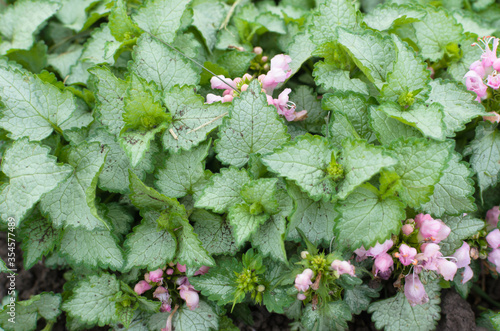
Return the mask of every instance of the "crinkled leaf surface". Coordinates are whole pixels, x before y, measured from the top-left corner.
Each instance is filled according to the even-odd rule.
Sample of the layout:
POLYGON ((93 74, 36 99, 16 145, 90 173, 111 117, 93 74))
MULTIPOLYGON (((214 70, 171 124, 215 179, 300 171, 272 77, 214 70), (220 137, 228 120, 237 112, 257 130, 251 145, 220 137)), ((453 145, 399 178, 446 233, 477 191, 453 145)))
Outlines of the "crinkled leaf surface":
POLYGON ((233 255, 237 252, 238 247, 235 243, 235 241, 230 224, 220 216, 201 209, 197 209, 191 214, 190 219, 195 222, 194 230, 197 234, 200 241, 209 254, 216 255, 222 254, 233 255))
POLYGON ((6 176, 10 177, 9 183, 2 186, 0 196, 0 212, 3 222, 7 222, 9 217, 13 217, 17 226, 28 210, 45 194, 53 190, 60 183, 70 176, 72 170, 71 166, 58 164, 55 157, 49 155, 49 148, 40 146, 38 143, 28 142, 28 139, 20 139, 13 143, 3 156, 2 171, 6 176))
POLYGON ((383 111, 374 106, 371 106, 370 109, 371 126, 375 132, 378 139, 383 145, 388 145, 392 142, 402 137, 415 137, 419 138, 422 137, 422 133, 415 128, 389 116, 383 111))
POLYGON ((341 300, 325 303, 324 305, 313 310, 312 304, 306 305, 301 320, 303 325, 309 330, 326 331, 334 329, 339 330, 347 328, 347 322, 353 318, 348 305, 341 300))
POLYGON ((319 45, 336 40, 338 27, 344 27, 350 29, 357 28, 357 16, 356 11, 352 3, 347 0, 328 0, 320 5, 320 10, 313 18, 312 23, 309 29, 313 43, 319 45))
POLYGON ((450 227, 451 231, 449 236, 444 240, 440 243, 441 251, 445 256, 452 255, 455 251, 457 249, 461 247, 463 243, 463 240, 471 237, 477 234, 485 225, 483 220, 466 215, 452 216, 445 216, 441 218, 446 225, 450 227))
POLYGON ((364 16, 363 21, 371 28, 381 31, 388 30, 396 26, 415 22, 425 15, 425 11, 412 7, 409 5, 398 5, 395 3, 390 3, 388 4, 380 5, 375 8, 364 16))
POLYGON ((328 63, 322 61, 318 61, 314 66, 313 75, 317 84, 322 86, 323 88, 327 90, 331 89, 340 91, 341 92, 348 92, 350 91, 367 95, 369 94, 368 87, 366 83, 361 80, 357 78, 350 78, 350 73, 346 70, 342 70, 328 63))
POLYGON ((219 325, 218 320, 218 315, 215 311, 213 307, 200 299, 199 305, 195 310, 191 310, 185 305, 181 307, 178 313, 174 315, 173 322, 172 322, 175 329, 180 331, 203 330, 218 330, 219 325))
POLYGON ((252 214, 250 210, 250 206, 246 204, 239 204, 233 206, 229 208, 228 218, 230 222, 233 227, 233 233, 235 238, 236 244, 240 246, 249 239, 252 234, 256 232, 260 225, 269 219, 269 214, 264 213, 256 214, 252 214))
POLYGON ((379 295, 378 291, 370 287, 366 284, 362 284, 351 289, 346 289, 344 293, 344 301, 349 307, 352 313, 356 315, 367 309, 373 298, 377 298, 379 295))
POLYGON ((198 268, 202 266, 207 266, 212 267, 216 265, 213 259, 205 249, 191 225, 187 222, 182 222, 182 228, 176 231, 178 244, 176 257, 179 263, 185 265, 198 268))
POLYGON ((217 41, 217 35, 221 22, 225 19, 227 10, 225 6, 220 2, 215 2, 211 3, 205 2, 207 3, 201 3, 193 7, 193 24, 201 33, 209 50, 213 50, 217 41))

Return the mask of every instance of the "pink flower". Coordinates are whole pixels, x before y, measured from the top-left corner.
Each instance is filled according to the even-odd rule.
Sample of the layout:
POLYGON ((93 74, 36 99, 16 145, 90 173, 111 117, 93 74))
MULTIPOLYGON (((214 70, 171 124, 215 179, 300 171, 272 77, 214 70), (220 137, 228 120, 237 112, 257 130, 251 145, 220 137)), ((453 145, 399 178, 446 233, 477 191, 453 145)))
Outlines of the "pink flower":
POLYGON ((355 268, 350 263, 350 261, 348 261, 334 260, 331 264, 331 268, 335 271, 340 275, 344 274, 348 274, 352 276, 355 276, 355 268))
MULTIPOLYGON (((490 230, 496 228, 499 221, 500 210, 499 206, 495 206, 486 213, 486 220, 488 223, 488 227, 490 230)), ((498 117, 499 115, 495 113, 498 117)))
POLYGON ((300 292, 304 292, 308 290, 310 285, 312 285, 312 281, 311 280, 314 274, 312 270, 310 269, 305 269, 302 273, 297 275, 295 281, 295 288, 300 292))
POLYGON ((500 272, 500 249, 494 249, 489 253, 488 257, 488 261, 495 265, 496 266, 496 270, 499 274, 500 272))
POLYGON ((424 287, 418 276, 419 275, 411 274, 405 277, 405 284, 404 291, 405 295, 411 306, 414 306, 418 304, 423 304, 429 301, 429 299, 424 287))
POLYGON ((467 266, 471 263, 470 252, 470 246, 465 242, 463 242, 463 245, 458 249, 456 251, 452 256, 456 258, 456 264, 458 268, 462 268, 467 266))
POLYGON ((379 275, 379 277, 383 279, 387 279, 389 278, 392 271, 394 262, 392 258, 389 254, 385 253, 382 253, 375 258, 374 266, 375 270, 375 276, 379 275))
POLYGON ((358 262, 360 262, 366 259, 367 257, 367 252, 364 248, 363 246, 360 248, 355 250, 354 253, 357 255, 356 260, 358 262))
POLYGON ((159 282, 161 283, 163 280, 162 275, 163 277, 163 270, 161 269, 157 269, 157 270, 149 272, 149 280, 152 282, 158 283, 159 282))
POLYGON ((485 70, 483 66, 481 60, 480 62, 479 60, 474 62, 470 65, 469 69, 476 72, 481 78, 484 78, 485 74, 485 70))
POLYGON ((420 262, 422 267, 427 270, 431 270, 435 271, 438 270, 438 263, 441 257, 442 257, 442 253, 440 252, 440 248, 437 244, 433 243, 422 244, 421 247, 422 253, 416 255, 416 259, 420 262))
POLYGON ((467 89, 467 90, 475 92, 477 96, 476 100, 479 101, 487 96, 487 87, 484 83, 481 77, 474 71, 470 71, 466 73, 464 77, 466 81, 465 82, 467 89))
POLYGON ((221 89, 225 90, 230 89, 231 91, 231 87, 236 88, 236 84, 233 80, 222 75, 217 75, 219 76, 213 76, 210 81, 211 83, 211 88, 214 89, 221 89))
POLYGON ((417 254, 417 250, 416 249, 405 244, 402 244, 399 248, 399 259, 401 263, 405 266, 411 265, 414 259, 417 254))
POLYGON ((178 263, 177 262, 177 267, 178 271, 182 273, 186 272, 186 265, 181 265, 178 263))
POLYGON ((497 89, 500 87, 500 75, 496 74, 497 75, 488 75, 486 86, 487 85, 491 87, 496 90, 497 89))
POLYGON ((432 219, 432 217, 427 217, 420 219, 418 223, 417 218, 415 219, 417 223, 417 227, 419 227, 419 233, 417 237, 420 241, 428 241, 438 243, 443 240, 448 236, 451 231, 451 229, 439 219, 432 219))
POLYGON ((166 303, 162 303, 161 307, 160 308, 160 312, 171 312, 171 304, 166 303))
POLYGON ((287 88, 286 89, 282 91, 279 95, 278 99, 274 99, 274 105, 276 106, 278 114, 283 115, 284 115, 288 122, 289 121, 293 121, 295 118, 295 107, 289 107, 288 103, 289 99, 288 95, 291 91, 291 89, 287 88))
POLYGON ((180 297, 184 300, 185 300, 186 304, 190 310, 193 310, 198 307, 199 303, 199 295, 195 289, 191 286, 182 285, 177 289, 181 290, 179 291, 180 297))
POLYGON ((496 59, 493 64, 493 69, 497 71, 500 71, 500 59, 496 59))
POLYGON ((393 245, 393 241, 390 239, 388 240, 387 240, 382 244, 377 243, 376 245, 368 250, 366 255, 369 256, 376 258, 377 257, 387 252, 393 245))
POLYGON ((485 68, 493 65, 493 64, 497 58, 496 54, 498 45, 499 43, 499 39, 492 37, 488 36, 480 39, 478 39, 484 46, 484 50, 479 44, 475 43, 472 45, 476 45, 478 46, 482 49, 483 53, 481 56, 482 61, 483 65, 485 68), (489 44, 493 39, 493 46, 491 50, 490 51, 489 44))
POLYGON ((456 263, 447 260, 443 258, 440 258, 438 262, 438 273, 442 275, 444 279, 449 281, 453 280, 454 277, 457 271, 457 267, 456 263))
POLYGON ((160 286, 156 288, 153 294, 153 297, 159 300, 163 303, 171 303, 170 296, 168 291, 169 290, 161 286, 160 286))
POLYGON ((209 104, 211 104, 215 102, 222 102, 223 100, 224 99, 220 96, 218 96, 210 93, 206 95, 207 100, 206 103, 209 104))
POLYGON ((151 285, 147 282, 145 280, 141 280, 135 285, 134 290, 137 294, 142 295, 142 294, 150 289, 151 289, 151 285))
POLYGON ((494 249, 500 248, 500 230, 498 229, 496 229, 492 231, 486 236, 486 239, 489 245, 494 249))
POLYGON ((301 301, 305 300, 306 299, 306 295, 302 293, 298 293, 297 295, 297 299, 301 301))
POLYGON ((194 276, 199 275, 203 275, 207 273, 209 271, 210 267, 205 266, 201 266, 194 274, 194 276))
POLYGON ((402 226, 402 231, 405 236, 409 236, 412 232, 413 234, 414 229, 414 225, 412 224, 406 224, 402 226))
POLYGON ((267 94, 271 94, 278 84, 283 82, 291 76, 291 72, 290 68, 288 64, 291 62, 291 57, 287 55, 279 54, 271 59, 271 68, 269 72, 264 76, 259 76, 259 80, 262 84, 262 86, 266 91, 267 94))
POLYGON ((462 282, 460 283, 464 284, 471 279, 472 279, 473 275, 473 271, 470 266, 466 266, 464 269, 464 272, 462 274, 462 282))
MULTIPOLYGON (((499 123, 500 121, 500 115, 498 113, 494 112, 490 112, 488 113, 493 115, 491 116, 483 116, 483 120, 485 120, 489 121, 493 123, 499 123)), ((493 208, 497 208, 499 207, 495 207, 493 208)), ((498 223, 498 218, 497 221, 498 223)), ((496 228, 496 225, 495 226, 496 228)))

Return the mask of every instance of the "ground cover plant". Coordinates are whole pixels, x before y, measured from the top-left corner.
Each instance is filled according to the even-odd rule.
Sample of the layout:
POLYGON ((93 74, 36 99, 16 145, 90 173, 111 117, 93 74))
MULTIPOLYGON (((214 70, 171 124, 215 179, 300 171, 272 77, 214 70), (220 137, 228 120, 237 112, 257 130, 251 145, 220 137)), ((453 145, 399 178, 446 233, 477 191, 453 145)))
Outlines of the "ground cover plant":
MULTIPOLYGON (((442 289, 454 290, 465 300, 473 290, 498 306, 488 295, 484 280, 496 279, 500 270, 499 190, 500 154, 500 84, 498 48, 500 32, 500 3, 490 0, 395 1, 307 0, 259 1, 165 0, 0 0, 0 181, 0 228, 5 234, 8 254, 0 264, 0 270, 13 281, 3 294, 0 327, 6 330, 50 330, 59 324, 72 331, 102 327, 119 330, 237 330, 240 322, 251 324, 250 312, 259 306, 272 313, 287 316, 292 330, 344 330, 364 314, 381 330, 433 330, 439 321, 442 289), (23 270, 40 264, 63 272, 63 290, 39 293, 26 300, 19 300, 16 286, 17 245, 22 249, 23 270)), ((477 324, 491 330, 500 329, 500 314, 480 306, 477 324)))

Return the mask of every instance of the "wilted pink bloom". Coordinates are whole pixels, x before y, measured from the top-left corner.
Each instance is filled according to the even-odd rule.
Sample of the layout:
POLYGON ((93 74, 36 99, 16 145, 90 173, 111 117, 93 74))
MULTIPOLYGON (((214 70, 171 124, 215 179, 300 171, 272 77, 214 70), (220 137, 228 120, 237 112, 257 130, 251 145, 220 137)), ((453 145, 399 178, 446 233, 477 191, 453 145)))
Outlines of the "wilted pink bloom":
POLYGON ((417 250, 416 249, 405 244, 402 244, 399 248, 399 256, 398 256, 401 263, 405 266, 411 265, 414 259, 417 254, 417 250))
POLYGON ((157 269, 157 270, 149 272, 149 280, 152 282, 158 283, 159 282, 161 283, 163 280, 162 275, 163 277, 163 270, 161 269, 157 269))
MULTIPOLYGON (((485 120, 489 121, 493 123, 499 123, 500 121, 500 115, 498 113, 494 112, 488 112, 493 116, 483 116, 483 120, 485 120)), ((495 207, 493 208, 497 208, 499 207, 495 207)), ((498 223, 498 220, 497 221, 498 223)), ((495 226, 496 228, 496 225, 495 226)))
POLYGON ((176 283, 178 285, 184 285, 191 286, 191 285, 187 277, 186 276, 182 276, 182 277, 177 278, 176 283))
POLYGON ((350 263, 350 261, 348 261, 334 260, 331 264, 331 266, 332 270, 337 271, 339 275, 346 274, 348 274, 352 276, 355 276, 355 268, 350 263))
POLYGON ((375 276, 378 276, 383 279, 388 279, 390 275, 392 272, 394 262, 392 258, 389 254, 385 253, 383 253, 378 255, 375 259, 374 265, 375 271, 375 276))
POLYGON ((210 81, 211 83, 211 88, 214 89, 221 89, 225 90, 230 89, 231 91, 231 87, 236 88, 236 84, 233 80, 222 75, 217 75, 219 76, 213 76, 210 81))
POLYGON ((428 65, 427 70, 431 71, 430 72, 430 75, 431 79, 434 79, 435 71, 433 67, 429 66, 428 65))
POLYGON ((405 295, 411 306, 414 306, 418 304, 423 304, 429 301, 429 299, 424 287, 418 276, 419 275, 411 274, 405 277, 405 284, 404 291, 405 295))
POLYGON ((367 252, 364 248, 363 245, 361 248, 355 250, 354 253, 357 255, 356 260, 358 262, 365 260, 367 257, 367 252))
POLYGON ((161 286, 158 286, 155 290, 153 294, 153 297, 159 300, 163 303, 169 303, 171 302, 170 297, 170 295, 167 289, 161 286))
POLYGON ((205 266, 201 266, 194 274, 194 276, 199 275, 203 275, 207 273, 209 271, 210 267, 205 266))
POLYGON ((141 280, 135 285, 134 290, 137 294, 142 295, 142 294, 150 289, 151 289, 151 285, 147 282, 145 280, 141 280))
POLYGON ((449 261, 444 258, 440 258, 438 262, 438 273, 442 275, 444 279, 449 281, 453 279, 457 271, 457 266, 455 262, 449 261))
POLYGON ((484 78, 485 74, 485 70, 483 66, 482 61, 477 60, 470 65, 469 69, 476 72, 481 78, 484 78))
POLYGON ((171 312, 171 304, 166 303, 162 303, 161 307, 160 308, 160 312, 171 312))
POLYGON ((467 90, 475 92, 477 96, 476 100, 479 101, 487 96, 487 87, 484 83, 481 77, 474 71, 470 71, 465 74, 464 79, 465 77, 465 84, 467 88, 467 90))
POLYGON ((496 229, 492 231, 486 236, 486 239, 489 245, 494 249, 500 248, 500 230, 498 229, 496 229))
POLYGON ((500 272, 500 249, 494 249, 489 253, 488 257, 488 261, 495 265, 496 266, 496 270, 499 274, 500 272))
MULTIPOLYGON (((486 220, 488 223, 488 227, 490 230, 496 228, 499 221, 500 210, 499 206, 494 206, 492 209, 488 210, 487 214, 486 212, 486 220)), ((498 117, 499 115, 495 113, 498 117)))
POLYGON ((223 96, 222 101, 223 103, 227 102, 231 102, 233 100, 234 96, 230 94, 226 94, 228 95, 223 96))
POLYGON ((304 292, 308 290, 310 285, 312 285, 312 281, 311 280, 314 274, 312 270, 310 269, 305 269, 302 273, 297 275, 295 281, 295 288, 300 292, 304 292))
POLYGON ((305 300, 306 299, 306 295, 302 293, 298 293, 297 295, 297 299, 301 301, 305 300))
POLYGON ((412 224, 406 224, 402 226, 402 231, 405 236, 409 236, 412 232, 413 234, 414 229, 414 225, 412 224))
POLYGON ((500 87, 500 75, 496 74, 497 75, 488 75, 486 86, 487 85, 491 87, 496 90, 497 89, 500 87))
POLYGON ((462 268, 467 266, 471 263, 470 252, 470 246, 464 241, 462 246, 458 249, 456 251, 453 255, 456 259, 456 263, 458 268, 462 268))
POLYGON ((462 282, 460 283, 464 284, 471 279, 472 279, 473 275, 473 271, 471 267, 470 266, 466 266, 464 269, 464 272, 462 274, 462 282))
POLYGON ((176 265, 179 272, 183 273, 186 272, 186 265, 180 265, 178 262, 177 265, 176 265))
POLYGON ((390 239, 388 240, 387 240, 382 244, 377 243, 376 245, 368 250, 366 254, 368 256, 370 256, 375 258, 382 254, 386 253, 393 245, 393 241, 390 239))
POLYGON ((193 310, 198 307, 199 301, 199 295, 195 289, 191 286, 182 285, 177 289, 181 290, 179 292, 180 297, 184 300, 185 300, 186 304, 190 310, 193 310))

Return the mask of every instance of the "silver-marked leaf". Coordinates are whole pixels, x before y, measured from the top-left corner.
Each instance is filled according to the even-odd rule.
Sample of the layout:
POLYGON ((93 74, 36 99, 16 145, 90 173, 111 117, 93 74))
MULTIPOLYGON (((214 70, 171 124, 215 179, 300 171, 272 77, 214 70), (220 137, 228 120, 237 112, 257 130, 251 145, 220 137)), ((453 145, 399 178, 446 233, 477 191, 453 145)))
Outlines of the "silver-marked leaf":
POLYGON ((390 3, 388 4, 380 5, 375 8, 364 16, 363 21, 371 28, 381 31, 388 30, 399 25, 407 24, 419 21, 421 17, 425 16, 425 11, 412 7, 409 5, 398 5, 394 3, 390 3))
POLYGON ((269 215, 265 213, 261 213, 257 214, 252 213, 249 205, 245 204, 239 204, 233 206, 229 208, 228 217, 230 222, 233 227, 233 232, 235 239, 236 244, 241 247, 250 237, 254 233, 256 232, 260 225, 262 225, 265 221, 269 219, 269 215))
POLYGON ((180 308, 179 312, 175 314, 172 322, 175 330, 182 331, 188 331, 197 330, 201 331, 218 330, 219 325, 218 321, 219 317, 214 308, 210 305, 201 300, 200 300, 197 309, 190 310, 186 305, 180 308))
POLYGON ((191 214, 190 219, 195 222, 194 231, 198 234, 198 238, 209 254, 216 255, 222 254, 233 255, 238 251, 238 247, 235 243, 235 241, 230 224, 220 216, 201 209, 197 209, 191 214))
POLYGON ((484 228, 485 224, 483 220, 466 215, 453 216, 449 216, 445 215, 442 220, 446 225, 450 227, 451 231, 449 236, 440 243, 441 251, 445 256, 449 256, 453 254, 455 250, 461 247, 463 243, 464 239, 467 239, 477 234, 480 230, 484 228))
POLYGON ((422 137, 422 133, 415 128, 389 116, 384 111, 380 110, 375 106, 370 107, 371 126, 375 132, 380 143, 384 145, 388 145, 392 142, 400 138, 405 137, 415 137, 419 138, 422 137))
POLYGON ((350 29, 354 29, 358 27, 356 10, 351 2, 347 0, 328 0, 320 5, 320 10, 315 15, 312 20, 312 23, 309 29, 313 43, 319 46, 324 43, 334 41, 337 39, 338 27, 344 27, 350 29))
POLYGON ((367 84, 359 79, 355 78, 349 78, 350 72, 346 70, 342 70, 330 64, 326 63, 322 61, 318 61, 320 62, 315 63, 314 68, 313 75, 315 79, 315 82, 326 90, 331 90, 329 89, 337 90, 341 92, 348 92, 350 91, 367 95, 369 94, 369 92, 367 84))

